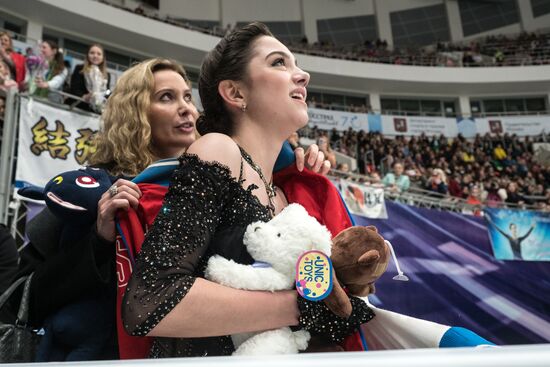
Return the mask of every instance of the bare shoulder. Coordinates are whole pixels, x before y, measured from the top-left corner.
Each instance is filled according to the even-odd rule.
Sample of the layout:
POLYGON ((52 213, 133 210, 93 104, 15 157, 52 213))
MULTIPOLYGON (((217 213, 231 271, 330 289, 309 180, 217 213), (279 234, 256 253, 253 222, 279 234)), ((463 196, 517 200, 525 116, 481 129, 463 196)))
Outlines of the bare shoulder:
POLYGON ((227 135, 218 133, 210 133, 201 137, 189 147, 186 153, 196 155, 202 160, 209 162, 217 162, 229 167, 233 176, 239 178, 241 157, 239 149, 236 143, 227 135))

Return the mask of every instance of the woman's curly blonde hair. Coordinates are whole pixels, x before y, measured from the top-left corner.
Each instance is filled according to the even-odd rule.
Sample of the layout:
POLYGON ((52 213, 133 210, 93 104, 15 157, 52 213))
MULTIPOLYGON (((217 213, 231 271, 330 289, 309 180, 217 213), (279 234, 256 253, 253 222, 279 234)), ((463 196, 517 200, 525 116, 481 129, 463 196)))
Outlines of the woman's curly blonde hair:
POLYGON ((191 86, 191 82, 182 66, 173 60, 158 58, 154 58, 142 62, 133 66, 121 75, 111 95, 108 99, 102 115, 102 127, 95 137, 96 151, 89 160, 90 165, 107 165, 111 174, 118 175, 136 176, 155 160, 152 145, 151 129, 148 114, 151 99, 154 92, 154 73, 163 70, 171 70, 181 75, 186 82, 191 86))

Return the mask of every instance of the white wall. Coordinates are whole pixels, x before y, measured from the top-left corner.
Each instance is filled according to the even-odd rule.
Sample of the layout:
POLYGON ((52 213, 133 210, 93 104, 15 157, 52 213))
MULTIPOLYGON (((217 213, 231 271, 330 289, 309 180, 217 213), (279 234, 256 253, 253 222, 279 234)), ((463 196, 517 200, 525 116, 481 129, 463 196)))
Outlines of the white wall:
POLYGON ((462 40, 464 36, 463 31, 459 9, 458 2, 457 0, 445 0, 445 3, 450 35, 450 40, 455 41, 462 40))

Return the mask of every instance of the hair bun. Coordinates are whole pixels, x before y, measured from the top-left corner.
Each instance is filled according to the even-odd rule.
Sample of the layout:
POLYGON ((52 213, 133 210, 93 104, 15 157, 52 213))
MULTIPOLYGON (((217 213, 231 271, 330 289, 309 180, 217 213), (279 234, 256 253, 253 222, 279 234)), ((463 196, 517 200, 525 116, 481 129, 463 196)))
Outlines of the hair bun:
POLYGON ((196 128, 199 133, 201 136, 206 134, 209 133, 213 132, 214 129, 212 125, 204 115, 200 115, 196 123, 196 128))

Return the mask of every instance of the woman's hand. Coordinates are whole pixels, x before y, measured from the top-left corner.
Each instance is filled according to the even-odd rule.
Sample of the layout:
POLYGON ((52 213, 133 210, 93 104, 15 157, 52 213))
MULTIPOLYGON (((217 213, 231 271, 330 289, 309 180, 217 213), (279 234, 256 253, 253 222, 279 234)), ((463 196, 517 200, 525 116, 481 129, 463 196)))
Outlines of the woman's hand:
POLYGON ((296 165, 298 171, 302 172, 305 166, 312 171, 320 174, 325 175, 330 171, 331 165, 329 161, 325 159, 324 153, 320 151, 318 146, 315 144, 310 145, 305 153, 303 148, 299 147, 295 149, 296 165))
POLYGON ((119 209, 128 210, 130 206, 135 209, 138 205, 139 199, 142 194, 138 186, 129 180, 119 179, 102 195, 98 203, 98 214, 96 224, 97 232, 99 236, 108 241, 112 242, 116 239, 115 220, 116 213, 119 209))
POLYGON ((49 88, 48 82, 44 81, 42 77, 37 77, 36 76, 35 83, 38 88, 47 89, 49 88))
POLYGON ((348 336, 352 334, 359 329, 361 325, 371 320, 375 317, 374 311, 360 298, 353 296, 349 296, 351 307, 351 314, 346 318, 340 317, 334 314, 327 306, 324 302, 317 302, 309 301, 298 295, 297 300, 298 308, 300 313, 299 320, 299 325, 304 329, 314 334, 320 335, 326 339, 336 343, 340 343, 348 336))

